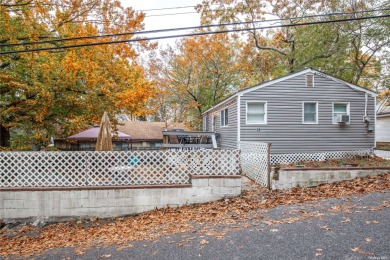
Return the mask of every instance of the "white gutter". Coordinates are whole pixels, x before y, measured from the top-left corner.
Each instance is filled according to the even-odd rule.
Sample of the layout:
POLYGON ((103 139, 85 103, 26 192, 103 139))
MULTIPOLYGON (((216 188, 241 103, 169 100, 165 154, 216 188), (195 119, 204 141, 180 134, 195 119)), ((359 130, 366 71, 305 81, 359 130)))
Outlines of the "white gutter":
POLYGON ((202 115, 208 112, 209 112, 214 109, 220 106, 225 103, 226 103, 236 97, 239 92, 238 92, 234 94, 227 99, 210 108, 202 113, 202 115))
POLYGON ((342 84, 344 84, 348 86, 353 89, 363 92, 367 93, 374 97, 378 95, 374 92, 356 85, 353 84, 340 79, 334 77, 326 74, 319 71, 313 70, 313 72, 324 77, 326 77, 342 84))

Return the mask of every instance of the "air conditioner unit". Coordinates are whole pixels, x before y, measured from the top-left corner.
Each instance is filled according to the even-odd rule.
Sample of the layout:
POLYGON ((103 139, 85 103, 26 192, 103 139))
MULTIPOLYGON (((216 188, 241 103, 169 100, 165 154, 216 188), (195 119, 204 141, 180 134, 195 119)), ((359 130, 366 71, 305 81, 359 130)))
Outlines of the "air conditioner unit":
POLYGON ((336 118, 336 123, 349 123, 350 121, 350 116, 348 115, 337 115, 336 118))

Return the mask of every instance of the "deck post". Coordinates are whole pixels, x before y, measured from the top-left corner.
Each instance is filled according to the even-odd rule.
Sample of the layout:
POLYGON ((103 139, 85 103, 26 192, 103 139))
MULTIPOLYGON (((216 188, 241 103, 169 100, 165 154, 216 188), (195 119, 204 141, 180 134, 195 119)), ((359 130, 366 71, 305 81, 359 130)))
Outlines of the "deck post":
POLYGON ((271 143, 268 143, 267 146, 267 185, 269 190, 271 190, 271 172, 270 157, 270 153, 271 143))

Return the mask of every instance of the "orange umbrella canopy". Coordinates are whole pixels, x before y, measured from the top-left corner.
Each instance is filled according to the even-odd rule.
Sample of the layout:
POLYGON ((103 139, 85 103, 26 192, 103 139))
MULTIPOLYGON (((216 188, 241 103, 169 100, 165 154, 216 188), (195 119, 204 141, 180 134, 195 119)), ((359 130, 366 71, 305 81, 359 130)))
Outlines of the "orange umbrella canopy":
POLYGON ((96 145, 96 151, 111 151, 113 150, 112 145, 111 123, 110 122, 108 116, 106 112, 105 111, 101 121, 99 132, 96 145))

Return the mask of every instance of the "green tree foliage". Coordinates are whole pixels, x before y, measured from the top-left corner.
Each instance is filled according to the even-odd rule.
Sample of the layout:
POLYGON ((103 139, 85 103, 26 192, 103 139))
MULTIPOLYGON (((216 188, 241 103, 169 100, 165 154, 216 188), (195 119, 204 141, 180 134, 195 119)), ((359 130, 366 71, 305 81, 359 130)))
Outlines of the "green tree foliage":
MULTIPOLYGON (((251 63, 257 72, 264 76, 251 76, 260 80, 279 76, 300 70, 306 67, 311 67, 319 69, 353 83, 372 88, 372 81, 381 74, 383 65, 378 61, 377 56, 383 54, 389 46, 389 18, 383 18, 326 24, 299 26, 270 29, 266 31, 255 29, 258 23, 251 23, 246 26, 254 29, 246 32, 248 48, 246 49, 247 57, 254 57, 251 63), (265 66, 264 59, 270 59, 278 64, 269 63, 265 66)), ((249 21, 259 21, 272 18, 282 18, 281 24, 296 24, 300 23, 345 18, 353 18, 361 15, 354 14, 353 12, 389 8, 389 2, 381 0, 362 1, 306 0, 291 1, 287 0, 250 1, 228 0, 206 0, 196 8, 201 14, 203 24, 249 21), (347 12, 352 14, 318 18, 308 17, 316 14, 333 13, 341 12, 347 12), (298 17, 306 17, 306 18, 294 19, 298 17)), ((387 10, 368 13, 363 15, 381 15, 390 12, 387 10)), ((253 73, 248 69, 249 74, 253 73)))

